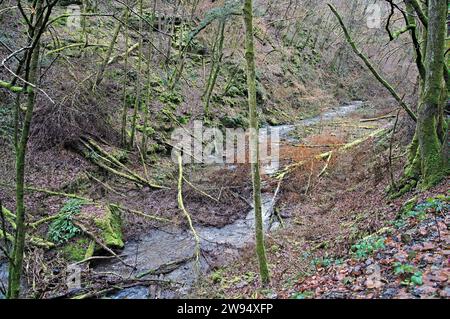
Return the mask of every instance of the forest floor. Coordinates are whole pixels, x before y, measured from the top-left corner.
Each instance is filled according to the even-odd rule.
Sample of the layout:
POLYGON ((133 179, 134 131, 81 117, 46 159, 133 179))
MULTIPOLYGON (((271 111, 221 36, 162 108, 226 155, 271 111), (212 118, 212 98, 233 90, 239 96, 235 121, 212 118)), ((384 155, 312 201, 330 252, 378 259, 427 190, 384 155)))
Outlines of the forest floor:
MULTIPOLYGON (((207 261, 211 269, 191 292, 192 297, 243 298, 265 297, 274 298, 367 298, 381 297, 392 298, 409 296, 448 297, 448 196, 449 180, 426 193, 410 193, 392 201, 387 197, 386 187, 390 184, 389 153, 392 126, 395 119, 395 108, 388 103, 382 108, 377 104, 366 103, 364 107, 342 117, 326 119, 308 127, 297 127, 280 147, 281 171, 275 175, 263 175, 263 193, 273 194, 279 185, 275 198, 274 217, 279 216, 285 226, 268 233, 266 246, 272 277, 272 284, 264 289, 259 289, 257 264, 252 243, 227 258, 218 256, 207 261), (416 197, 414 205, 425 200, 424 204, 400 213, 405 202, 416 197), (343 146, 360 139, 361 143, 342 151, 343 146), (319 159, 315 156, 333 150, 332 156, 319 159), (370 121, 363 120, 387 115, 386 118, 370 121), (291 168, 281 179, 282 168, 291 168), (381 133, 368 138, 372 133, 383 129, 381 133)), ((148 214, 169 219, 171 224, 188 231, 188 224, 178 207, 176 180, 178 167, 168 158, 162 158, 157 162, 143 166, 138 155, 128 154, 127 166, 142 176, 148 175, 170 189, 151 190, 107 173, 69 149, 53 149, 39 154, 39 161, 34 161, 31 155, 27 184, 44 189, 77 194, 102 203, 113 203, 148 214)), ((219 229, 245 217, 251 209, 251 180, 248 165, 234 165, 235 167, 194 165, 185 167, 185 177, 193 186, 185 185, 183 192, 186 208, 191 215, 195 227, 211 227, 219 229)), ((29 246, 26 260, 27 296, 46 298, 66 294, 64 265, 69 262, 62 246, 47 251, 29 246)), ((46 192, 28 192, 27 203, 33 221, 58 214, 67 199, 46 192)), ((161 223, 128 211, 123 214, 123 231, 125 246, 139 241, 152 229, 165 229, 161 223)), ((401 117, 392 150, 392 171, 396 180, 400 177, 404 163, 409 136, 408 121, 401 117)), ((106 289, 113 279, 102 276, 93 268, 88 267, 83 270, 83 280, 90 283, 89 292, 106 289)), ((6 188, 1 190, 5 206, 13 208, 13 191, 6 188)), ((48 225, 42 224, 33 233, 45 238, 48 231, 48 225)))
MULTIPOLYGON (((271 285, 260 289, 257 262, 253 245, 248 246, 237 260, 225 267, 218 267, 196 287, 193 297, 219 298, 450 298, 449 277, 450 273, 449 262, 450 227, 449 179, 427 192, 413 191, 393 200, 389 198, 386 186, 390 185, 389 148, 394 118, 365 122, 360 120, 368 117, 370 110, 363 108, 342 120, 325 122, 316 127, 299 132, 304 146, 284 145, 280 156, 288 163, 305 162, 294 170, 282 181, 275 208, 284 220, 286 227, 269 233, 266 238, 266 248, 271 276, 271 285), (354 140, 379 128, 389 129, 384 134, 368 139, 361 144, 344 151, 335 151, 329 163, 313 158, 318 154, 354 140), (328 147, 309 147, 304 145, 328 145, 328 147)), ((392 170, 395 179, 400 178, 406 158, 408 135, 404 120, 400 121, 400 131, 393 141, 392 170)), ((391 113, 392 109, 384 108, 372 113, 373 117, 391 113)))

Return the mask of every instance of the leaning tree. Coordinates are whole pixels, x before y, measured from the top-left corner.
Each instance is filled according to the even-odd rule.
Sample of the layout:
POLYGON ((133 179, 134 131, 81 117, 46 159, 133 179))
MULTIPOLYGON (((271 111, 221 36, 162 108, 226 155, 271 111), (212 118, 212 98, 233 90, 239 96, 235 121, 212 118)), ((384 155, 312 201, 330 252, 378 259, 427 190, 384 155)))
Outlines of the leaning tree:
POLYGON ((430 0, 424 3, 417 0, 405 0, 401 3, 396 3, 392 0, 385 0, 391 6, 391 12, 387 20, 386 27, 390 41, 394 40, 403 34, 409 33, 415 54, 415 63, 417 67, 420 80, 419 96, 416 111, 404 101, 389 82, 383 78, 369 59, 356 45, 337 10, 332 4, 328 5, 338 20, 344 32, 346 39, 355 53, 365 64, 382 85, 392 94, 399 104, 416 124, 414 137, 409 148, 409 155, 402 179, 391 191, 394 197, 402 195, 418 185, 421 189, 427 189, 437 184, 449 173, 448 148, 448 123, 444 115, 448 91, 448 69, 445 61, 446 49, 446 25, 448 9, 448 1, 442 0, 430 0), (406 27, 392 33, 390 23, 395 11, 402 13, 406 27))

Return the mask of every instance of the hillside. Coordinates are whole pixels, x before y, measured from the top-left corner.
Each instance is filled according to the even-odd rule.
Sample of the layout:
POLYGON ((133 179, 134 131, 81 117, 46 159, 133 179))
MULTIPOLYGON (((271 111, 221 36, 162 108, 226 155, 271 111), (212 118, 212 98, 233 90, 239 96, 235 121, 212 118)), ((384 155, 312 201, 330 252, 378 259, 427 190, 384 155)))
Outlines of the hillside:
POLYGON ((119 299, 190 298, 349 298, 448 298, 448 205, 448 108, 444 83, 448 83, 442 13, 438 17, 434 0, 421 11, 402 0, 396 7, 388 1, 310 1, 232 0, 168 1, 157 0, 35 1, 0 1, 0 240, 0 296, 11 298, 115 298, 119 299), (261 251, 266 252, 271 284, 265 282, 261 251), (248 31, 249 13, 242 4, 252 4, 253 33, 248 31), (228 157, 228 133, 239 134, 231 141, 232 161, 228 157))

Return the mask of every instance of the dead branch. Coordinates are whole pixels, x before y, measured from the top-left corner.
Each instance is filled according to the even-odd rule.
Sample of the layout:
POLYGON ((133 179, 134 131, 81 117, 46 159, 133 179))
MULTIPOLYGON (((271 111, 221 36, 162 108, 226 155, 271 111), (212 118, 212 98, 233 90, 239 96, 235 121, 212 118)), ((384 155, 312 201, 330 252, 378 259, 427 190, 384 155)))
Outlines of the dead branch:
POLYGON ((179 209, 180 208, 182 210, 188 222, 190 228, 192 232, 196 243, 195 252, 195 261, 197 266, 197 270, 199 271, 200 261, 200 240, 198 235, 193 225, 192 220, 190 215, 187 211, 184 205, 182 191, 183 179, 182 158, 180 153, 178 153, 178 164, 179 168, 178 187, 178 197, 177 195, 179 209))

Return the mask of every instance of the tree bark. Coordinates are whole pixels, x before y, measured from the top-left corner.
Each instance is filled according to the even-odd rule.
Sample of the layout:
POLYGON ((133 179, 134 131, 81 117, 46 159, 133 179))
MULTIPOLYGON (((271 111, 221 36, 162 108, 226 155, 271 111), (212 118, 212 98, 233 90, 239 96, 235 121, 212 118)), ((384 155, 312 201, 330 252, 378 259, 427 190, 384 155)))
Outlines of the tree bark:
MULTIPOLYGON (((20 281, 22 269, 26 233, 25 212, 24 195, 25 163, 26 151, 35 103, 36 94, 35 89, 27 85, 27 108, 20 138, 17 146, 16 161, 16 229, 12 257, 9 267, 8 290, 7 297, 14 299, 19 297, 20 289, 20 281)), ((35 9, 36 20, 34 26, 30 26, 29 34, 33 34, 32 43, 28 52, 25 70, 25 80, 29 83, 36 84, 38 77, 40 50, 40 40, 51 13, 53 7, 58 1, 51 2, 44 7, 43 1, 37 1, 35 9)))
POLYGON ((245 56, 247 63, 247 79, 248 91, 249 119, 251 132, 250 135, 250 151, 256 153, 256 158, 251 160, 251 166, 253 186, 253 196, 255 216, 256 253, 258 258, 261 281, 264 286, 270 283, 270 279, 266 256, 264 241, 264 235, 262 215, 261 190, 261 182, 259 162, 259 132, 256 95, 256 80, 253 26, 253 8, 252 0, 245 0, 243 12, 246 31, 245 40, 245 56))
POLYGON ((444 81, 443 72, 445 64, 446 18, 447 20, 447 5, 446 1, 438 0, 430 0, 428 10, 428 26, 427 43, 425 63, 426 75, 423 95, 419 109, 417 128, 418 145, 421 161, 421 184, 424 189, 431 187, 441 180, 448 172, 448 162, 445 150, 445 136, 447 133, 443 119, 444 106, 447 99, 447 93, 444 81))

